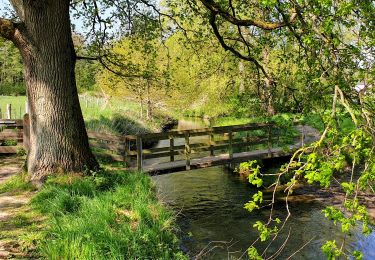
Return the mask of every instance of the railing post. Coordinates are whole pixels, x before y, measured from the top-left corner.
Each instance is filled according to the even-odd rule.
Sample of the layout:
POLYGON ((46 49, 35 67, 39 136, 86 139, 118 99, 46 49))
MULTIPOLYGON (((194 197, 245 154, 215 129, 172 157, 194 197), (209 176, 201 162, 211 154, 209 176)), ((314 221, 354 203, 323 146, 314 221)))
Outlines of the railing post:
POLYGON ((173 134, 170 134, 169 137, 169 141, 170 145, 169 149, 170 155, 170 161, 173 162, 175 158, 174 157, 174 138, 173 134))
MULTIPOLYGON (((246 142, 249 143, 250 141, 250 136, 249 131, 246 131, 246 142)), ((249 150, 249 145, 246 146, 247 149, 245 150, 249 151, 250 149, 249 150)))
POLYGON ((11 104, 7 104, 6 109, 7 118, 5 119, 11 119, 11 104))
POLYGON ((129 141, 127 137, 124 137, 124 165, 125 167, 129 167, 128 160, 129 153, 128 146, 129 148, 128 143, 130 143, 130 139, 129 141))
POLYGON ((138 135, 136 140, 137 154, 137 167, 138 171, 142 171, 143 170, 143 166, 142 149, 142 138, 139 136, 138 135))
POLYGON ((189 136, 190 136, 189 132, 185 132, 185 149, 186 165, 186 170, 190 170, 191 169, 190 164, 190 155, 191 151, 190 144, 189 136))
POLYGON ((271 157, 272 141, 271 140, 271 125, 269 125, 268 128, 268 139, 267 143, 268 149, 268 157, 271 157))
POLYGON ((214 145, 213 147, 214 137, 213 132, 210 132, 209 138, 210 152, 210 156, 214 156, 214 145))
POLYGON ((23 120, 23 146, 27 153, 29 151, 30 143, 30 121, 29 114, 25 114, 23 120))
POLYGON ((229 159, 232 160, 233 158, 233 132, 230 130, 228 134, 229 134, 229 159))

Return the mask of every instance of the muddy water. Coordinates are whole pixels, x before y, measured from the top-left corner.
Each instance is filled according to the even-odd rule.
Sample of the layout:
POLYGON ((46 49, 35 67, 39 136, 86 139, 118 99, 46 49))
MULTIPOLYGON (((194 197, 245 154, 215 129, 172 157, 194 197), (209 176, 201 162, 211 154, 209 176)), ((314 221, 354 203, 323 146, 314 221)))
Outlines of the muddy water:
MULTIPOLYGON (((269 209, 258 210, 252 213, 247 212, 243 207, 255 191, 247 182, 229 172, 223 167, 213 167, 199 170, 162 175, 153 177, 162 198, 178 213, 177 222, 181 230, 182 249, 193 258, 199 256, 203 259, 236 259, 241 258, 246 259, 246 250, 258 235, 252 226, 256 220, 268 218, 269 209)), ((291 259, 325 259, 320 249, 324 241, 334 239, 341 242, 344 238, 339 228, 326 219, 322 213, 323 205, 315 202, 299 200, 290 204, 292 216, 279 238, 267 249, 267 257, 275 254, 287 237, 289 237, 284 249, 276 259, 286 259, 312 239, 312 240, 291 259)), ((358 231, 345 238, 351 249, 363 250, 365 259, 375 259, 375 235, 366 238, 358 231)), ((285 216, 285 205, 284 201, 278 201, 275 208, 276 216, 285 216)), ((188 128, 197 128, 195 123, 189 122, 188 128)), ((265 243, 259 243, 260 248, 265 248, 265 243)), ((180 123, 180 129, 187 125, 180 123)), ((199 128, 204 124, 200 122, 199 128)))

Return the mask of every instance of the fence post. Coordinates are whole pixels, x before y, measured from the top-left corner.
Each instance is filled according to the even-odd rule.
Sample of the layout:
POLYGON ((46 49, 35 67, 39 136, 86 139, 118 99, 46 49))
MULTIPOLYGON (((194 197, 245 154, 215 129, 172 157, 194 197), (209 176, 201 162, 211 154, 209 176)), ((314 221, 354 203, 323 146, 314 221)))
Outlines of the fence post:
POLYGON ((29 114, 25 114, 23 118, 23 146, 27 153, 29 151, 30 145, 30 121, 29 114))
POLYGON ((214 156, 214 148, 213 144, 214 140, 213 132, 210 132, 209 138, 210 150, 210 156, 214 156))
POLYGON ((173 162, 174 160, 174 138, 173 134, 171 134, 169 135, 170 147, 169 149, 170 153, 170 161, 173 162))
POLYGON ((228 134, 229 134, 229 159, 232 160, 233 158, 233 132, 230 130, 228 134))
POLYGON ((137 152, 137 167, 138 171, 142 171, 143 170, 143 166, 142 149, 142 138, 139 136, 138 135, 136 140, 137 152))
POLYGON ((26 99, 25 104, 25 114, 28 114, 29 113, 29 109, 28 102, 26 99))
MULTIPOLYGON (((246 131, 246 140, 247 144, 250 142, 250 136, 249 131, 246 131)), ((248 144, 246 147, 247 152, 248 151, 251 149, 249 149, 250 147, 248 144)))
POLYGON ((125 135, 124 140, 124 150, 123 157, 124 155, 123 159, 124 165, 126 167, 128 167, 128 140, 125 135))
POLYGON ((5 119, 11 119, 11 104, 7 104, 6 108, 7 118, 5 119))
POLYGON ((185 149, 186 165, 186 170, 190 170, 191 169, 190 162, 190 155, 191 151, 189 139, 189 132, 185 132, 185 149))

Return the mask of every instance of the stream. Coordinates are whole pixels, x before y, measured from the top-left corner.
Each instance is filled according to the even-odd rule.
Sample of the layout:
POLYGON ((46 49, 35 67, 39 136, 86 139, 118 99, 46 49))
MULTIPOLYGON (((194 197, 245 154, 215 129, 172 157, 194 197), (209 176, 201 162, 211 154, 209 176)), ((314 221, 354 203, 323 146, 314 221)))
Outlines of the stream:
MULTIPOLYGON (((181 247, 191 258, 208 259, 246 259, 246 250, 257 237, 258 233, 252 226, 258 220, 268 220, 269 208, 254 211, 250 213, 244 209, 244 205, 256 190, 244 179, 221 166, 168 174, 152 177, 161 197, 177 214, 177 223, 180 229, 181 247)), ((266 257, 274 255, 287 238, 287 242, 284 249, 275 259, 286 259, 300 249, 291 259, 326 259, 320 249, 325 240, 336 240, 339 245, 344 238, 340 230, 340 226, 336 226, 324 217, 322 210, 325 206, 320 203, 304 200, 298 200, 289 204, 292 215, 278 238, 269 246, 266 257)), ((358 230, 345 237, 350 249, 362 250, 365 259, 375 259, 375 234, 366 237, 358 230)), ((185 120, 179 120, 178 130, 206 127, 205 121, 197 120, 185 120)), ((275 205, 275 217, 284 217, 286 212, 284 201, 278 201, 275 205)), ((268 245, 264 242, 256 245, 262 248, 268 245)), ((274 167, 277 165, 265 165, 265 167, 274 167)))

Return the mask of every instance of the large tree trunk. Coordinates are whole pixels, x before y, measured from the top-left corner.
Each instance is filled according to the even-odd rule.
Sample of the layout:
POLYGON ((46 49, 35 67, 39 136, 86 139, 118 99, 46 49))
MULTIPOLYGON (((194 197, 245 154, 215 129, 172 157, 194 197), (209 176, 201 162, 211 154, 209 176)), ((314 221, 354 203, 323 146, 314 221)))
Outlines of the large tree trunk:
POLYGON ((27 165, 32 180, 37 181, 42 180, 47 174, 61 172, 82 171, 86 169, 95 169, 98 165, 90 150, 86 131, 80 106, 77 91, 74 72, 76 56, 72 39, 69 12, 69 0, 41 0, 37 1, 25 0, 22 5, 23 10, 22 25, 16 44, 20 50, 24 63, 24 70, 30 108, 29 112, 31 121, 30 134, 30 148, 27 165))

